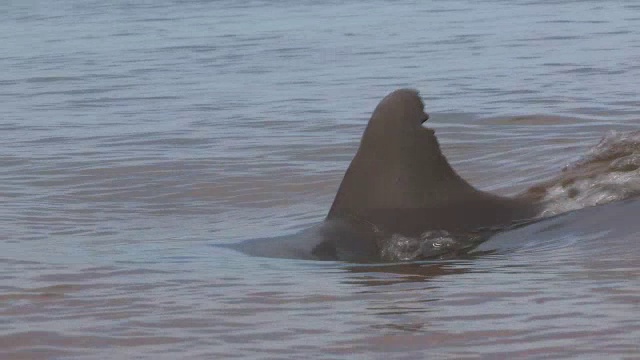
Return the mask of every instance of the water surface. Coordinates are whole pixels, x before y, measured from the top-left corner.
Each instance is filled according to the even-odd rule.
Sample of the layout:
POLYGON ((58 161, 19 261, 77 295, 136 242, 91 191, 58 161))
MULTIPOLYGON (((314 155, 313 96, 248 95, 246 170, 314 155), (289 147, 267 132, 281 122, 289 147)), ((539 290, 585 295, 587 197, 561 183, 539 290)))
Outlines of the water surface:
POLYGON ((327 358, 491 358, 640 357, 640 228, 637 222, 640 204, 634 200, 578 211, 496 236, 467 258, 380 266, 251 257, 215 245, 293 234, 323 220, 372 110, 384 95, 400 86, 420 89, 443 150, 457 170, 476 187, 510 195, 555 175, 594 146, 607 131, 626 132, 639 129, 640 7, 629 1, 362 1, 336 2, 214 1, 94 2, 67 0, 54 2, 3 3, 0 12, 0 162, 0 357, 5 358, 327 358))

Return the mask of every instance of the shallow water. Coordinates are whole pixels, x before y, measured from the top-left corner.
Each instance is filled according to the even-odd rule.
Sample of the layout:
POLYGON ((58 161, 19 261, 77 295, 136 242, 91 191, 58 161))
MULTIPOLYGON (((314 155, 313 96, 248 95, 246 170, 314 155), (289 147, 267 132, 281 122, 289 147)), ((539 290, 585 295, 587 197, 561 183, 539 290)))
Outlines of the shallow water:
POLYGON ((342 3, 231 1, 80 2, 68 1, 0 4, 0 105, 0 358, 301 358, 361 357, 366 358, 572 357, 640 357, 640 232, 638 199, 570 213, 496 236, 466 258, 410 264, 377 266, 251 257, 215 245, 294 234, 323 220, 370 114, 380 98, 397 87, 419 88, 444 151, 456 169, 476 187, 509 195, 550 178, 585 154, 608 130, 626 132, 639 129, 640 7, 630 2, 604 1, 557 2, 543 1, 352 2, 342 3))

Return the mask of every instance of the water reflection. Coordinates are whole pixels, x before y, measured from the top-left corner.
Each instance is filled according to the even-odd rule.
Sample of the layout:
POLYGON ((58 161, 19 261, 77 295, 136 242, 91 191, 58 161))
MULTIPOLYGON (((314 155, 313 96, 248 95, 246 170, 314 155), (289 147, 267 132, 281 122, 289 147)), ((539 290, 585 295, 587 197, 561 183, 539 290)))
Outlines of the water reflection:
POLYGON ((349 278, 345 283, 369 286, 382 286, 400 283, 423 282, 427 282, 435 278, 448 275, 464 274, 472 270, 469 263, 456 261, 449 261, 445 262, 420 262, 389 264, 359 265, 345 267, 345 269, 354 274, 363 274, 362 276, 349 278))

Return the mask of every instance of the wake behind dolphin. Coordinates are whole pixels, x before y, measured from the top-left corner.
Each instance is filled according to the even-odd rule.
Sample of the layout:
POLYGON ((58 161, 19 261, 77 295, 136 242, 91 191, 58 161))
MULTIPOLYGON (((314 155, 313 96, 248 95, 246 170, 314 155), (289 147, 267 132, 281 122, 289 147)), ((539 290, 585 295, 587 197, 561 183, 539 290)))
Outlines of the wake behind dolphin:
POLYGON ((281 238, 252 240, 230 246, 246 253, 259 256, 366 262, 418 260, 431 257, 454 256, 468 251, 498 231, 514 227, 567 211, 640 195, 640 133, 622 136, 611 135, 572 169, 515 197, 502 197, 476 189, 456 173, 442 153, 434 131, 422 125, 429 117, 416 90, 400 89, 389 94, 377 105, 362 136, 359 147, 343 178, 325 221, 319 226, 295 235, 281 238), (619 187, 624 190, 603 198, 600 183, 607 185, 604 189, 611 189, 610 183, 614 180, 620 185, 620 171, 625 171, 623 178, 627 185, 619 187), (570 208, 563 204, 573 204, 570 208))

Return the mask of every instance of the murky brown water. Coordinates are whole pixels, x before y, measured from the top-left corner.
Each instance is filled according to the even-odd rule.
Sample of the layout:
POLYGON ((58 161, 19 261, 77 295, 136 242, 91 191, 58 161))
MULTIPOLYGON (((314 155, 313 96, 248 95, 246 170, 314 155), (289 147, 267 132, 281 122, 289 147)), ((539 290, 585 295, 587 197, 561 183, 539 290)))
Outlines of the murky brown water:
POLYGON ((611 129, 623 133, 639 130, 640 6, 614 1, 457 1, 439 2, 357 2, 325 4, 284 2, 159 2, 134 4, 69 1, 0 5, 0 151, 0 359, 94 358, 445 358, 640 358, 640 248, 639 201, 631 200, 578 211, 497 235, 466 258, 380 266, 251 257, 216 245, 289 235, 319 223, 325 216, 371 111, 385 93, 406 85, 420 90, 445 153, 461 175, 480 188, 510 195, 554 176, 566 165, 578 160, 611 129))

